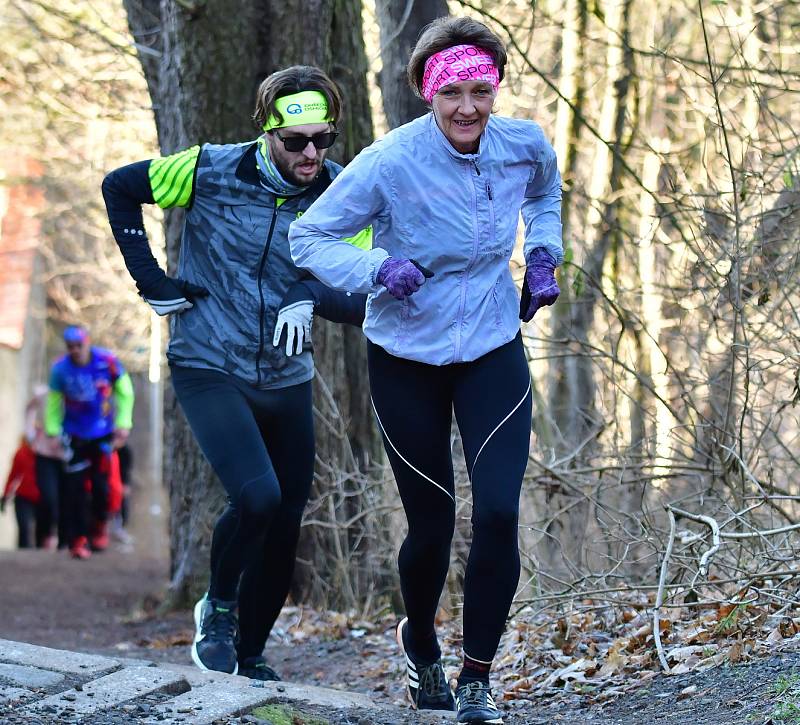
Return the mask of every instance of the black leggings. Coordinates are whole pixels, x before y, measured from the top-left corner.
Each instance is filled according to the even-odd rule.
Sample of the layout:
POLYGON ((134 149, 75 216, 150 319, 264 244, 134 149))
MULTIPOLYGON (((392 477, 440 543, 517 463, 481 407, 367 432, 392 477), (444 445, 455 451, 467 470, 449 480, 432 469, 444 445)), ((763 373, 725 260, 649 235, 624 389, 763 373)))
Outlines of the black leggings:
POLYGON ((37 505, 26 499, 18 496, 14 498, 15 515, 18 528, 18 548, 23 549, 28 548, 32 548, 36 545, 35 534, 38 533, 37 520, 37 505))
POLYGON ((68 539, 73 544, 78 537, 87 537, 93 532, 95 524, 104 522, 108 519, 109 474, 112 449, 111 435, 92 440, 77 439, 73 437, 70 444, 73 450, 72 456, 65 466, 66 512, 68 539))
POLYGON ((450 435, 453 410, 460 431, 472 488, 472 542, 465 574, 463 616, 464 652, 476 661, 492 662, 519 579, 518 524, 519 498, 529 450, 531 411, 530 375, 520 335, 512 341, 472 362, 434 366, 392 356, 374 344, 367 345, 372 401, 408 521, 408 533, 398 554, 402 593, 409 621, 410 645, 417 655, 426 659, 439 655, 434 633, 434 618, 448 570, 455 515, 454 482, 450 435))
POLYGON ((240 628, 239 659, 260 655, 270 631, 287 597, 295 562, 295 553, 303 511, 308 498, 313 477, 314 441, 310 382, 279 389, 258 390, 232 375, 214 371, 171 366, 173 389, 202 450, 228 494, 228 505, 216 524, 212 540, 209 597, 227 601, 238 600, 240 628))
POLYGON ((55 534, 59 521, 59 508, 60 504, 59 497, 63 465, 61 460, 42 456, 37 454, 35 460, 36 479, 40 494, 38 521, 37 544, 41 546, 44 538, 55 534))

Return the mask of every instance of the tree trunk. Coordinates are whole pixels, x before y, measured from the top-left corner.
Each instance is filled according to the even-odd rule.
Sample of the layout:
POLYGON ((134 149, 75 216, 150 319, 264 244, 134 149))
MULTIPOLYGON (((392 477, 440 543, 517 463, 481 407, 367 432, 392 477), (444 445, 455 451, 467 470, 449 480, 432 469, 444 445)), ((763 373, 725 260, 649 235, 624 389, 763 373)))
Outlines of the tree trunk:
MULTIPOLYGON (((593 210, 594 242, 587 245, 582 266, 586 283, 574 284, 574 298, 571 305, 560 304, 560 315, 554 322, 556 338, 570 344, 572 355, 566 362, 558 361, 557 384, 551 390, 552 414, 561 440, 554 443, 556 454, 564 457, 569 465, 589 447, 584 446, 602 427, 595 409, 596 383, 591 362, 590 337, 596 304, 601 296, 601 283, 608 254, 618 230, 618 194, 622 181, 621 157, 626 105, 630 79, 630 67, 624 72, 623 64, 630 52, 627 43, 629 10, 633 0, 619 0, 607 14, 609 46, 607 61, 607 90, 599 124, 602 139, 608 139, 614 153, 612 158, 605 143, 597 142, 592 177, 592 202, 602 211, 593 210), (605 198, 609 178, 612 195, 607 202, 600 201, 605 198)), ((573 501, 573 495, 555 487, 548 495, 547 508, 551 511, 567 510, 549 521, 547 528, 549 536, 543 542, 543 567, 561 574, 566 573, 565 561, 581 567, 588 553, 584 543, 595 534, 590 521, 591 507, 588 500, 573 501)))
POLYGON ((142 67, 150 98, 160 146, 163 142, 160 134, 164 124, 162 117, 164 107, 159 103, 160 95, 159 81, 161 60, 163 52, 163 40, 161 10, 161 0, 122 0, 125 9, 139 60, 142 67))
POLYGON ((553 414, 563 439, 561 455, 576 451, 600 430, 602 424, 595 408, 596 385, 593 377, 589 333, 594 320, 594 307, 600 299, 606 258, 612 241, 611 231, 615 223, 616 205, 602 202, 609 189, 608 178, 620 180, 622 144, 620 123, 624 123, 624 109, 630 80, 623 72, 623 61, 631 52, 627 42, 628 22, 631 0, 615 0, 608 6, 606 16, 608 41, 606 90, 598 124, 601 140, 596 141, 589 193, 591 205, 587 215, 587 237, 580 284, 576 284, 575 297, 567 318, 558 320, 563 326, 556 330, 556 337, 563 339, 573 346, 574 360, 564 366, 565 374, 571 374, 571 379, 562 379, 552 392, 566 392, 565 400, 551 399, 553 414), (609 147, 614 151, 613 159, 609 147))
MULTIPOLYGON (((361 30, 361 3, 357 0, 292 0, 271 4, 250 0, 237 3, 234 13, 226 0, 162 0, 158 12, 161 22, 159 43, 148 41, 148 47, 161 48, 161 59, 157 67, 142 48, 143 38, 152 38, 157 4, 151 0, 138 4, 127 0, 126 9, 153 100, 162 154, 167 154, 196 143, 241 141, 257 136, 251 118, 256 89, 264 77, 278 68, 297 63, 318 64, 342 86, 347 103, 339 161, 347 161, 372 138, 365 74, 366 67, 361 30)), ((189 602, 206 587, 211 530, 224 504, 222 488, 205 462, 171 391, 165 405, 165 479, 170 487, 172 596, 175 604, 189 602)), ((359 331, 317 325, 315 336, 318 352, 316 362, 321 376, 332 388, 337 407, 346 419, 347 442, 361 464, 381 449, 371 418, 362 340, 359 331)), ((318 430, 317 447, 319 459, 335 470, 349 470, 351 462, 343 460, 342 440, 318 430)), ((179 210, 167 213, 166 228, 168 267, 173 270, 177 260, 183 213, 179 210)))
POLYGON ((382 95, 383 106, 389 128, 395 128, 427 113, 427 107, 412 91, 406 79, 406 64, 422 29, 429 23, 448 14, 447 0, 376 0, 376 8, 380 30, 382 68, 378 80, 382 95))
POLYGON ((559 283, 562 291, 560 302, 551 309, 551 326, 554 340, 552 352, 556 361, 548 366, 549 409, 554 426, 542 416, 537 417, 537 432, 542 446, 546 449, 564 451, 563 440, 575 441, 580 433, 573 431, 576 406, 574 399, 580 351, 573 348, 574 355, 564 354, 564 342, 568 337, 573 296, 580 294, 581 277, 575 274, 576 268, 569 263, 577 261, 578 250, 574 241, 574 221, 583 211, 576 208, 579 198, 575 193, 582 125, 580 119, 585 113, 586 91, 586 41, 589 11, 587 0, 568 0, 565 10, 566 20, 562 37, 561 70, 560 86, 569 104, 562 100, 558 102, 555 146, 561 168, 564 189, 562 203, 562 229, 565 251, 565 264, 559 269, 559 283))

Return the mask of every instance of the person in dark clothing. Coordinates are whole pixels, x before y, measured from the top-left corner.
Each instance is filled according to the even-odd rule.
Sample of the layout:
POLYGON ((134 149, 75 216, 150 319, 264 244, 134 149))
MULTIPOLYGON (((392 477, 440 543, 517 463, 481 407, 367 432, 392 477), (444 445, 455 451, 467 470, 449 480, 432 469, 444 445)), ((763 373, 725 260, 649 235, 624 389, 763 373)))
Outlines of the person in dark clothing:
MULTIPOLYGON (((295 266, 288 252, 288 224, 304 213, 342 169, 324 157, 336 138, 342 102, 337 87, 320 69, 295 65, 268 76, 259 87, 254 118, 263 133, 255 140, 237 144, 195 146, 163 158, 138 162, 109 172, 102 185, 111 228, 140 294, 161 315, 173 313, 168 357, 173 388, 200 447, 224 486, 229 503, 214 528, 208 593, 195 606, 196 631, 191 658, 202 669, 236 673, 260 680, 280 679, 261 653, 289 590, 302 514, 312 484, 314 456, 311 386, 313 374, 310 333, 314 313, 333 321, 362 325, 366 296, 334 292, 295 266), (177 277, 166 276, 152 256, 143 225, 141 204, 186 208, 177 277)), ((371 230, 364 230, 349 241, 369 248, 371 230)))
POLYGON ((44 411, 49 389, 45 384, 34 385, 33 394, 25 408, 25 436, 35 455, 35 479, 39 494, 37 509, 36 544, 39 548, 54 549, 61 545, 65 548, 68 544, 62 523, 65 450, 61 440, 48 437, 44 430, 44 411))

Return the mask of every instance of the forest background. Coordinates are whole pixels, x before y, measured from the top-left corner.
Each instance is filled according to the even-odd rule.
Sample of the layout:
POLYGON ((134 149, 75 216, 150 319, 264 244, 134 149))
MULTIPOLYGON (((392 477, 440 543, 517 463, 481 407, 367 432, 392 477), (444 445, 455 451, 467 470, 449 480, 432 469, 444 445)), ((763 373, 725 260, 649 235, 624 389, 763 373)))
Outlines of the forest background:
MULTIPOLYGON (((673 656, 669 642, 696 643, 695 663, 720 657, 715 640, 735 630, 745 650, 762 633, 787 637, 800 630, 797 608, 797 534, 800 529, 798 256, 800 177, 797 140, 800 7, 794 2, 759 4, 747 0, 657 4, 646 0, 578 0, 457 2, 324 0, 225 3, 220 0, 75 0, 1 0, 0 5, 0 130, 5 188, 30 183, 43 191, 40 252, 52 351, 62 325, 80 319, 91 327, 95 341, 116 350, 131 369, 160 379, 165 327, 138 298, 108 229, 99 189, 103 174, 119 165, 205 141, 242 141, 257 135, 250 118, 256 85, 271 70, 299 61, 322 65, 343 86, 348 105, 338 159, 345 162, 381 133, 424 111, 403 88, 401 66, 423 23, 445 12, 474 15, 490 25, 509 45, 509 67, 496 105, 501 114, 536 119, 556 148, 564 183, 565 262, 559 272, 561 299, 522 330, 533 374, 534 416, 520 524, 523 570, 512 616, 527 627, 555 621, 561 650, 572 662, 576 631, 636 624, 650 667, 676 668, 688 655, 673 656), (707 633, 692 640, 676 636, 690 626, 707 633)), ((403 516, 369 411, 363 345, 359 332, 318 324, 315 328, 318 459, 313 499, 306 512, 293 601, 368 616, 400 609, 395 556, 404 531, 403 516)), ((202 591, 212 524, 222 504, 221 491, 196 448, 167 385, 152 430, 170 502, 171 602, 183 606, 202 591)), ((442 618, 457 614, 470 532, 469 483, 454 428, 458 489, 457 529, 442 618)), ((149 212, 146 224, 163 264, 175 265, 180 214, 149 212)), ((517 281, 525 269, 518 250, 510 264, 517 281)), ((609 664, 616 642, 595 646, 609 664)))

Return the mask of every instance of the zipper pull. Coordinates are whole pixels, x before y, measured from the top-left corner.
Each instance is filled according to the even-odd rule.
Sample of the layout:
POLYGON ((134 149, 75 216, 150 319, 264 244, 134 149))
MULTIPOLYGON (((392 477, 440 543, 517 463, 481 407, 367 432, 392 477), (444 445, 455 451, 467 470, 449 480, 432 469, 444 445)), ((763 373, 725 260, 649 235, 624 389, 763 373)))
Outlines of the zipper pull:
POLYGON ((486 188, 489 201, 493 201, 493 197, 491 187, 489 183, 487 181, 486 188))
POLYGON ((481 174, 480 170, 476 161, 473 158, 472 162, 475 169, 477 175, 480 176, 481 174))

